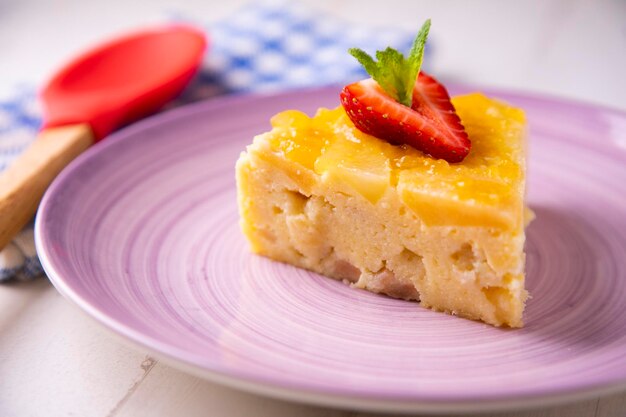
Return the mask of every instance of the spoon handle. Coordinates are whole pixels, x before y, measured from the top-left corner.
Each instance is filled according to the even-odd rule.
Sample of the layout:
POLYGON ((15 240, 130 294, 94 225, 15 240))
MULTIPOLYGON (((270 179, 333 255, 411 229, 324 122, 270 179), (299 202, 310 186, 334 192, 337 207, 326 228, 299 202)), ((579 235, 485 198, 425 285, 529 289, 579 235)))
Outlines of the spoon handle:
POLYGON ((17 160, 6 170, 0 174, 0 250, 5 247, 33 216, 45 191, 52 181, 61 171, 67 165, 94 142, 94 136, 89 124, 84 123, 46 129, 39 133, 37 138, 17 160))

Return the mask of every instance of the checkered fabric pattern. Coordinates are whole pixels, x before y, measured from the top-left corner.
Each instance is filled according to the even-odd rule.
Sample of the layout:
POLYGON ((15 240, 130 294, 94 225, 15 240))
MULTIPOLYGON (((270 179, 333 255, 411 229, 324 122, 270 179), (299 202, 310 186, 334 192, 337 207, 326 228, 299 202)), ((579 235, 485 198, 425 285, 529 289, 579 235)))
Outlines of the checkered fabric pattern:
MULTIPOLYGON (((247 6, 231 16, 212 25, 180 15, 169 16, 169 20, 190 23, 206 29, 210 40, 210 47, 201 71, 195 80, 169 108, 222 94, 258 92, 270 92, 355 81, 367 77, 360 65, 347 53, 347 49, 354 46, 364 49, 371 53, 390 45, 408 53, 415 34, 392 28, 365 28, 318 13, 305 6, 286 3, 255 3, 247 6)), ((4 169, 34 138, 41 122, 33 87, 19 87, 8 98, 0 99, 0 170, 4 169)), ((0 254, 0 281, 31 279, 43 273, 34 246, 32 225, 28 225, 0 254)))

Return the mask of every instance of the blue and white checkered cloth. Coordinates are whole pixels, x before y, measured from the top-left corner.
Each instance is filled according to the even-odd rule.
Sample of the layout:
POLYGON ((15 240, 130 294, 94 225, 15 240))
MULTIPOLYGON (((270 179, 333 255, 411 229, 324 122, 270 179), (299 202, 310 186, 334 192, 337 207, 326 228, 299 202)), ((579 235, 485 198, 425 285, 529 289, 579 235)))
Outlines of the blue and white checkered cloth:
MULTIPOLYGON (((351 25, 344 21, 318 13, 304 6, 285 3, 250 4, 228 18, 212 25, 183 16, 175 16, 175 20, 182 21, 206 28, 210 39, 209 53, 198 77, 171 107, 223 94, 245 92, 265 92, 341 83, 354 82, 367 76, 355 59, 346 52, 349 47, 359 47, 371 53, 390 45, 408 53, 415 34, 392 28, 368 28, 351 25)), ((0 101, 0 170, 5 169, 11 161, 23 151, 35 137, 40 125, 39 112, 33 87, 18 87, 8 98, 0 101)), ((34 246, 32 224, 23 230, 0 254, 0 282, 12 280, 27 280, 42 275, 42 270, 34 246)), ((421 23, 416 21, 416 31, 421 23)))

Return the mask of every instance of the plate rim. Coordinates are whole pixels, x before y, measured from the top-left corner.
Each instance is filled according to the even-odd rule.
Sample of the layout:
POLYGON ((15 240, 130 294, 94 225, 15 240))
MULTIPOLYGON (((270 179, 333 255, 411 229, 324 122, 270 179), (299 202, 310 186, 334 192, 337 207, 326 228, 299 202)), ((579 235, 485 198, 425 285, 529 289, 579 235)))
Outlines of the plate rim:
MULTIPOLYGON (((235 373, 201 367, 188 360, 181 359, 182 349, 170 346, 131 328, 124 323, 110 317, 76 292, 57 270, 46 248, 45 218, 54 195, 77 168, 107 149, 146 129, 169 123, 183 117, 192 117, 196 114, 208 112, 226 105, 231 106, 244 102, 287 98, 296 94, 322 94, 339 91, 339 86, 326 86, 284 91, 279 93, 248 93, 222 96, 185 105, 154 115, 115 132, 106 140, 89 149, 69 164, 49 187, 42 200, 37 213, 34 232, 37 251, 45 272, 56 289, 119 339, 146 350, 163 361, 187 372, 230 387, 267 396, 310 404, 323 405, 372 411, 413 412, 455 412, 500 411, 512 408, 530 408, 567 402, 614 392, 626 389, 626 374, 604 383, 597 383, 576 389, 564 388, 524 395, 499 394, 497 399, 482 398, 473 400, 452 401, 449 397, 435 399, 432 395, 404 397, 382 395, 377 398, 341 393, 330 393, 321 389, 307 388, 270 378, 264 379, 239 372, 235 373)), ((464 91, 480 91, 490 95, 549 103, 581 109, 612 113, 626 120, 626 111, 590 103, 515 90, 476 86, 468 84, 450 83, 454 89, 464 91)))

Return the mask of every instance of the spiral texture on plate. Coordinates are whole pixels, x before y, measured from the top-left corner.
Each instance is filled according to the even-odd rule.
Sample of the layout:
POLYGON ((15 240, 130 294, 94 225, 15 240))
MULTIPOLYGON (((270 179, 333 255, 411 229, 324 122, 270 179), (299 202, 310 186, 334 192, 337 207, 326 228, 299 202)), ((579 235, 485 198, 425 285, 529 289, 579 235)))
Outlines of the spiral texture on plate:
POLYGON ((297 391, 393 401, 488 401, 576 391, 626 382, 626 139, 626 118, 618 113, 592 107, 518 95, 496 94, 527 110, 530 123, 529 204, 538 216, 528 229, 527 286, 532 296, 527 304, 524 329, 506 330, 422 309, 417 304, 368 293, 300 269, 251 255, 238 225, 234 176, 234 161, 254 135, 269 128, 268 119, 273 113, 291 107, 311 112, 320 105, 334 106, 338 101, 336 88, 270 97, 250 97, 209 102, 167 113, 126 129, 92 149, 61 175, 45 198, 37 223, 37 240, 46 271, 60 290, 111 328, 152 349, 200 369, 256 383, 273 385, 297 391))

